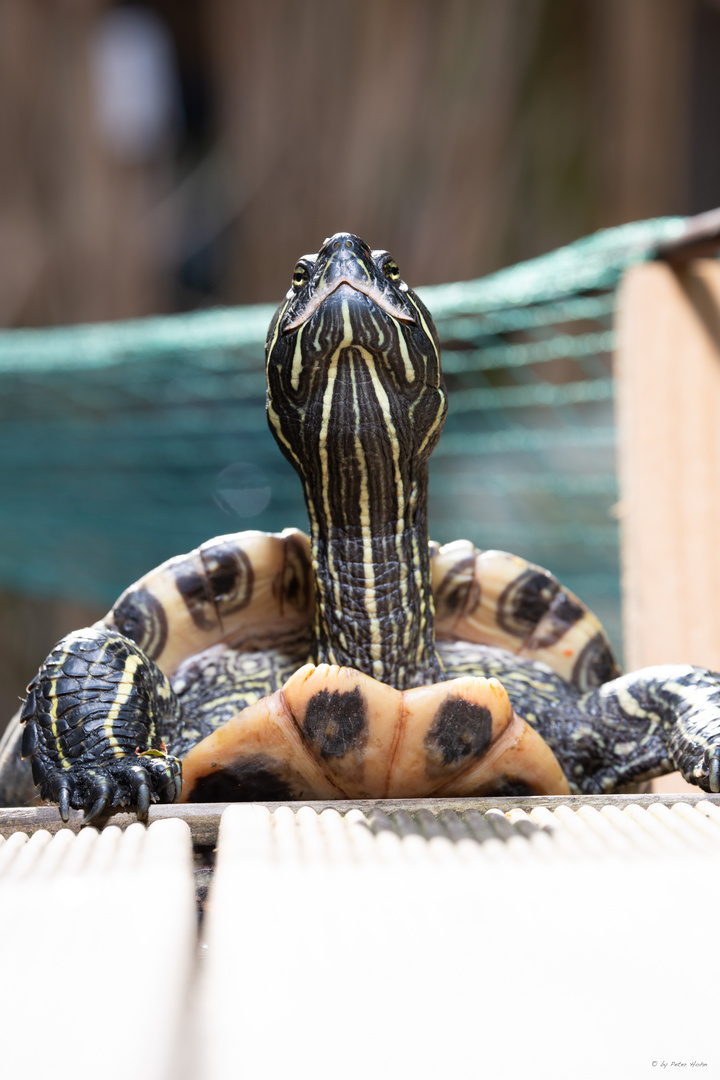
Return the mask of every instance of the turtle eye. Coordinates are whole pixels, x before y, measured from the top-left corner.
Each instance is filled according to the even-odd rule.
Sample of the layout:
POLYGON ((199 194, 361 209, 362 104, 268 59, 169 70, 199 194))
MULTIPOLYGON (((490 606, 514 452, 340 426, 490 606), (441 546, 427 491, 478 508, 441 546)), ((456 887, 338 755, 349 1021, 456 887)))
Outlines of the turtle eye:
POLYGON ((386 277, 391 281, 396 282, 400 280, 400 272, 397 264, 391 256, 385 259, 382 265, 382 269, 386 277))
POLYGON ((292 286, 296 291, 302 288, 309 278, 309 272, 307 266, 303 263, 298 263, 295 268, 292 280, 292 286))

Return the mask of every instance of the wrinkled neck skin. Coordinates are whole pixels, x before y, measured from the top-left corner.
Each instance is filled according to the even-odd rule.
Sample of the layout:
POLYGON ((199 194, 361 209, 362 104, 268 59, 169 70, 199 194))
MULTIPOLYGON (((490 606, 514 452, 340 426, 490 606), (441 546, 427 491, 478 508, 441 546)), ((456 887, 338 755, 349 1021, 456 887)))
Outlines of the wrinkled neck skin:
POLYGON ((430 580, 427 522, 427 463, 396 487, 391 448, 382 444, 362 460, 328 462, 330 481, 326 489, 316 482, 305 483, 316 585, 316 661, 356 668, 399 689, 431 684, 444 678, 435 649, 433 601, 430 580))

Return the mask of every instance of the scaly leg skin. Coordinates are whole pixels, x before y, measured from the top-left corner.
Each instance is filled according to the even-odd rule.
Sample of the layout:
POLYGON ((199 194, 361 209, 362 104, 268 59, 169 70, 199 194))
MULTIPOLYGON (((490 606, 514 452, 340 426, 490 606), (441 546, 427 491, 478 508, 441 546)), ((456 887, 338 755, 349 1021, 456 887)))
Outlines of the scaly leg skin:
POLYGON ((34 783, 40 786, 42 798, 58 803, 62 819, 67 822, 70 808, 85 809, 84 825, 93 821, 106 810, 116 806, 136 805, 139 818, 146 817, 150 802, 175 802, 180 796, 182 777, 180 761, 166 754, 163 737, 177 725, 178 702, 165 676, 137 645, 114 630, 92 628, 71 633, 54 648, 30 686, 21 716, 24 726, 22 756, 31 758, 34 783))
POLYGON ((720 676, 708 670, 687 665, 663 665, 632 672, 583 695, 581 699, 582 708, 589 714, 596 714, 605 743, 603 764, 580 783, 583 793, 602 793, 632 779, 642 779, 679 769, 686 781, 712 793, 720 791, 720 676))
POLYGON ((720 676, 712 671, 686 666, 670 666, 665 669, 649 669, 653 672, 667 671, 664 681, 664 694, 675 698, 676 721, 670 732, 669 749, 674 765, 689 783, 695 784, 712 793, 720 793, 720 676))
POLYGON ((573 791, 579 794, 608 794, 635 782, 646 780, 679 769, 686 780, 714 794, 720 790, 720 674, 687 665, 654 666, 616 678, 581 694, 545 665, 493 648, 458 642, 440 644, 439 650, 449 677, 469 673, 495 677, 503 683, 514 709, 549 743, 560 763, 573 791))

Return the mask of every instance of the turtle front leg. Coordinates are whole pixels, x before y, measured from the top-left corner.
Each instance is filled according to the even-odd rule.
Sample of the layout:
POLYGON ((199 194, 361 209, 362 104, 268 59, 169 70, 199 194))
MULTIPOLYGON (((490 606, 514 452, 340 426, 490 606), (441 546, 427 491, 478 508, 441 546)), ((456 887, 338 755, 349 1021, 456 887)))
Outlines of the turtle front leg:
POLYGON ((163 738, 178 725, 179 705, 166 677, 135 643, 114 630, 92 628, 71 633, 55 646, 29 687, 20 720, 25 723, 22 747, 23 756, 31 758, 33 778, 44 798, 58 803, 62 819, 67 822, 70 808, 85 809, 85 825, 113 806, 136 805, 139 818, 146 817, 150 802, 173 802, 179 798, 182 780, 180 761, 166 753, 163 738))
POLYGON ((711 793, 720 792, 720 674, 687 665, 665 665, 641 669, 613 680, 579 697, 579 712, 573 715, 571 724, 556 724, 549 738, 568 775, 581 792, 587 794, 610 792, 632 781, 648 779, 678 769, 687 781, 711 793))
POLYGON ((720 675, 705 669, 692 668, 685 674, 681 668, 677 675, 668 680, 668 690, 675 696, 677 703, 677 714, 675 722, 670 731, 668 743, 670 754, 675 766, 689 783, 698 785, 704 790, 715 794, 720 793, 720 675))

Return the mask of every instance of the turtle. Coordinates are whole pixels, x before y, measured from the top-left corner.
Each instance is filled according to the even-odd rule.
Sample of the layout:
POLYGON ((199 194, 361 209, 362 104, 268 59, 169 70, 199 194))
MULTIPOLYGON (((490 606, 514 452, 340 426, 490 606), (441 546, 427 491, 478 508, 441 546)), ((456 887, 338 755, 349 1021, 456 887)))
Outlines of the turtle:
MULTIPOLYGON (((298 259, 289 289, 270 323, 266 344, 267 416, 271 432, 303 484, 310 535, 291 528, 277 534, 247 531, 214 538, 190 553, 170 559, 129 587, 102 621, 64 637, 51 652, 30 685, 15 730, 42 798, 56 803, 64 821, 74 806, 90 823, 115 806, 133 806, 143 819, 151 802, 318 799, 608 793, 675 768, 709 792, 720 790, 720 675, 687 665, 668 665, 622 675, 599 619, 548 571, 506 551, 481 551, 465 539, 441 546, 427 538, 428 459, 440 436, 447 409, 438 336, 429 311, 403 278, 394 257, 347 231, 326 238, 318 253, 298 259)), ((8 786, 7 754, 0 787, 8 786)))

